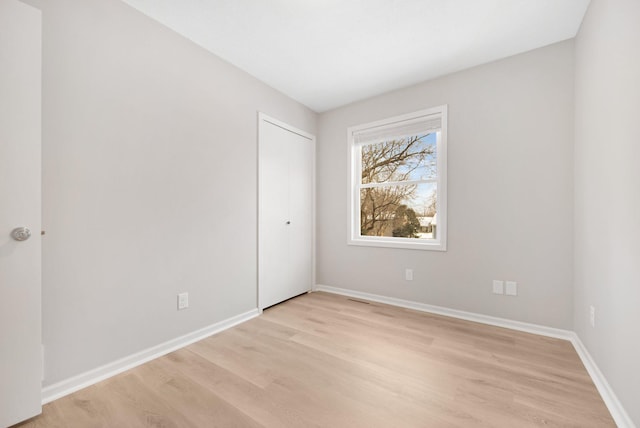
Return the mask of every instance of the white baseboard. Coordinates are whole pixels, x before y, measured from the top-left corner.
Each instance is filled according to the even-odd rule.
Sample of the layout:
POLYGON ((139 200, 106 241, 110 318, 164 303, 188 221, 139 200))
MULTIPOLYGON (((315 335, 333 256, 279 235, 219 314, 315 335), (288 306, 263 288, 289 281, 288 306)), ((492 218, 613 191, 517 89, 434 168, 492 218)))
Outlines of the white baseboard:
POLYGON ((616 395, 603 374, 600 370, 577 334, 574 331, 571 341, 578 354, 612 416, 614 420, 619 428, 636 428, 636 426, 618 399, 616 395))
POLYGON ((249 320, 259 315, 258 309, 254 309, 245 313, 227 319, 139 352, 51 385, 42 389, 42 404, 45 404, 89 386, 176 350, 249 320))
POLYGON ((469 312, 416 302, 373 294, 318 284, 314 288, 315 291, 321 291, 348 296, 415 310, 486 324, 550 337, 571 340, 573 331, 559 329, 528 323, 469 312))
POLYGON ((608 383, 606 379, 590 355, 577 334, 573 331, 559 329, 480 314, 463 311, 432 305, 357 291, 320 284, 316 284, 313 288, 314 291, 322 291, 391 305, 476 322, 549 337, 567 340, 571 342, 590 376, 613 418, 619 428, 637 428, 634 424, 608 383))

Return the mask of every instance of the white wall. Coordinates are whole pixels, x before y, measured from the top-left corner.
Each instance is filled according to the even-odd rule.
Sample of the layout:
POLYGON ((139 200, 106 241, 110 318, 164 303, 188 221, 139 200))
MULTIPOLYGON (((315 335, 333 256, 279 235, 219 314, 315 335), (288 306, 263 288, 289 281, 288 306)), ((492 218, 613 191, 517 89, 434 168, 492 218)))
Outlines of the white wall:
POLYGON ((256 307, 257 147, 257 111, 261 111, 314 134, 316 114, 118 1, 110 0, 31 0, 43 10, 43 225, 47 233, 43 241, 43 332, 46 349, 45 386, 256 307), (190 309, 177 312, 176 293, 184 291, 190 293, 190 309))
POLYGON ((640 148, 639 128, 640 112, 640 3, 636 0, 592 0, 576 41, 575 129, 575 329, 634 421, 640 427, 640 309, 640 148), (589 305, 596 307, 596 322, 593 328, 589 322, 589 305))
POLYGON ((573 41, 567 41, 359 102, 322 114, 318 123, 318 208, 317 283, 539 324, 570 329, 573 321, 572 258, 573 232, 573 41), (449 238, 447 252, 360 247, 347 245, 347 127, 439 105, 449 104, 448 164, 449 238), (519 297, 492 295, 492 279, 519 281, 519 297), (404 281, 404 268, 414 268, 414 282, 404 281))

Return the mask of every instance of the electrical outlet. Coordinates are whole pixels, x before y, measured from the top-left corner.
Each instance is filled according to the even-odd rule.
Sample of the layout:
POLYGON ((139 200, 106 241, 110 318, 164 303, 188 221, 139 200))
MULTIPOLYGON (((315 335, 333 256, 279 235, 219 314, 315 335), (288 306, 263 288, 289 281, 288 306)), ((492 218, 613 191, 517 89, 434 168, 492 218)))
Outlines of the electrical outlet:
POLYGON ((178 310, 180 310, 188 308, 189 304, 188 298, 188 294, 189 293, 186 292, 178 294, 178 310))
POLYGON ((496 294, 500 294, 500 295, 504 294, 504 281, 500 280, 493 280, 493 293, 496 294))
POLYGON ((408 281, 412 281, 413 279, 413 270, 411 269, 405 269, 405 279, 408 281))
POLYGON ((591 304, 589 313, 590 317, 590 323, 592 327, 595 327, 595 315, 596 317, 595 311, 595 307, 592 305, 591 304))
POLYGON ((517 282, 513 281, 506 281, 505 284, 505 294, 509 296, 517 296, 517 282))

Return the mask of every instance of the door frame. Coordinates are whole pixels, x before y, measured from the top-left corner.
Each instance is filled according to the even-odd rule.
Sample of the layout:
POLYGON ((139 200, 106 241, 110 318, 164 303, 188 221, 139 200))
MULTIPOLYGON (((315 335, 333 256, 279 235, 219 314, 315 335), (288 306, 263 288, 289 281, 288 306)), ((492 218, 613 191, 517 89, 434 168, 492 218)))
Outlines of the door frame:
POLYGON ((257 268, 256 275, 256 306, 261 314, 264 308, 260 307, 260 219, 262 203, 263 204, 260 179, 260 151, 261 137, 263 134, 263 127, 267 124, 271 124, 310 140, 312 149, 312 196, 312 217, 311 221, 312 227, 311 241, 312 249, 312 266, 310 292, 315 290, 316 280, 316 174, 316 136, 270 116, 258 110, 257 155, 257 203, 256 244, 256 263, 257 268))

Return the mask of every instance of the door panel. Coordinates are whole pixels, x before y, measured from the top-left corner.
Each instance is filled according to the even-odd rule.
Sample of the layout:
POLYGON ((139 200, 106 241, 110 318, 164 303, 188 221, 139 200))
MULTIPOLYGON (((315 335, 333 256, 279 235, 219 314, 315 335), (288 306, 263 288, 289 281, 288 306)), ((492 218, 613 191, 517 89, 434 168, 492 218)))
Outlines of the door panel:
POLYGON ((284 124, 276 124, 266 120, 260 120, 259 141, 259 309, 267 307, 310 290, 312 282, 313 254, 313 140, 286 129, 284 124))
POLYGON ((290 265, 291 284, 293 295, 297 295, 309 291, 312 280, 313 228, 313 204, 312 200, 313 190, 313 147, 310 140, 295 134, 291 134, 293 138, 289 148, 290 156, 289 171, 290 193, 290 215, 291 223, 289 231, 290 265))
POLYGON ((259 253, 260 290, 259 295, 259 307, 263 308, 275 304, 288 287, 289 250, 287 223, 289 216, 289 199, 288 142, 286 138, 282 138, 282 129, 270 124, 261 127, 260 134, 260 172, 259 253))
POLYGON ((40 237, 41 223, 40 121, 41 99, 41 11, 16 0, 0 0, 0 375, 0 426, 8 426, 41 413, 41 380, 42 376, 41 333, 41 271, 40 267, 41 241, 40 237), (10 235, 13 229, 24 225, 31 230, 32 236, 23 242, 16 241, 10 235))

